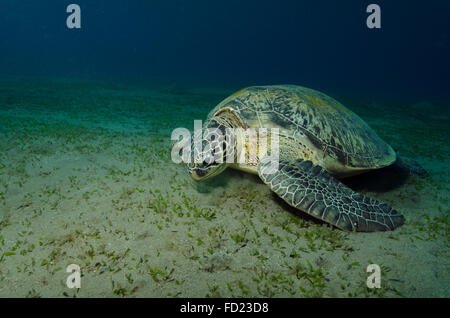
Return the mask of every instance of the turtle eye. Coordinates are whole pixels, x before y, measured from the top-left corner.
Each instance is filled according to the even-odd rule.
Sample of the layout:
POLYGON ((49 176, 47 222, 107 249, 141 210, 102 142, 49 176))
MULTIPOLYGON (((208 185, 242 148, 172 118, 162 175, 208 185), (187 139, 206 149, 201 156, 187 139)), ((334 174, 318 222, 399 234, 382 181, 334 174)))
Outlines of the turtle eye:
POLYGON ((212 163, 205 161, 203 161, 203 163, 201 165, 202 168, 209 168, 207 167, 211 166, 212 163))

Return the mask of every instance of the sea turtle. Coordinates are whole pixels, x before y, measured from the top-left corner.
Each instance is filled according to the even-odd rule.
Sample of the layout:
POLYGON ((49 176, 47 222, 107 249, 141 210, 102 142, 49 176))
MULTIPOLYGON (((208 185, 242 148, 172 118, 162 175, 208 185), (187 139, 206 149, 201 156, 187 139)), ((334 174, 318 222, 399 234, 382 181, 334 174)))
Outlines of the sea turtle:
POLYGON ((269 170, 270 156, 268 152, 244 163, 211 162, 203 159, 212 154, 211 149, 219 142, 224 144, 224 151, 218 156, 225 156, 226 149, 232 150, 234 158, 240 150, 236 147, 249 147, 249 143, 259 141, 247 139, 240 146, 234 141, 230 148, 225 138, 216 140, 203 134, 202 146, 197 153, 200 158, 189 163, 188 170, 193 179, 197 181, 203 180, 219 174, 227 167, 257 174, 267 186, 289 205, 344 230, 367 232, 393 230, 403 224, 405 218, 394 209, 384 203, 355 192, 336 179, 354 175, 392 165, 397 159, 396 152, 373 131, 361 118, 334 99, 316 90, 294 85, 276 85, 272 86, 253 86, 238 91, 217 105, 209 114, 202 128, 216 128, 224 132, 228 128, 279 128, 279 165, 275 172, 269 170))

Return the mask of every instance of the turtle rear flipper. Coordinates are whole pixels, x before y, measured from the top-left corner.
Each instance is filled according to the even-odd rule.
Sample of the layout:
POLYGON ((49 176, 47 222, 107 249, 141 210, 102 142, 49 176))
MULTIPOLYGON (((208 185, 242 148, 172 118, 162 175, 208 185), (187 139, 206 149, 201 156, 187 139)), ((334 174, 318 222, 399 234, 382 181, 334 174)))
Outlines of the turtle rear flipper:
POLYGON ((428 173, 419 163, 412 159, 400 156, 397 152, 397 159, 395 163, 395 165, 399 167, 401 170, 405 171, 410 174, 416 175, 421 177, 425 177, 428 176, 428 173))
POLYGON ((355 192, 331 176, 326 170, 319 166, 315 166, 312 162, 301 159, 291 161, 280 159, 278 169, 274 172, 271 157, 264 157, 258 165, 258 173, 262 180, 279 196, 290 205, 311 215, 344 230, 366 232, 393 230, 403 224, 404 217, 386 204, 355 192))

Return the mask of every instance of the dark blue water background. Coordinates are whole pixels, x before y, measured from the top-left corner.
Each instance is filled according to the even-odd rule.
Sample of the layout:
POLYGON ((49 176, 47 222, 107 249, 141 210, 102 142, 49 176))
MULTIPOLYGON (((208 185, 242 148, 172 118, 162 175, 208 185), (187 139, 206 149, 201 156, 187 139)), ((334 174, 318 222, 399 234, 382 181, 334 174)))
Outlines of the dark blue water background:
POLYGON ((0 77, 8 76, 98 79, 126 82, 135 81, 206 86, 222 85, 236 87, 258 84, 291 83, 342 94, 410 97, 429 100, 450 98, 449 60, 450 52, 450 1, 359 0, 331 1, 201 0, 182 1, 104 0, 39 0, 1 0, 0 5, 0 77), (382 11, 382 30, 371 30, 366 27, 366 6, 371 3, 380 4, 382 11), (66 6, 71 3, 79 3, 82 13, 82 28, 77 30, 66 28, 66 6))

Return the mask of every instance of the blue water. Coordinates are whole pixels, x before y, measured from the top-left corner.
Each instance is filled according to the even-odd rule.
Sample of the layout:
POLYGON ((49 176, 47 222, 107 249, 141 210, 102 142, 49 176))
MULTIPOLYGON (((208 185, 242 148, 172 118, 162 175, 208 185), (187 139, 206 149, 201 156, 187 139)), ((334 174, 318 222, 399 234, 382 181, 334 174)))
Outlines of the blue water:
POLYGON ((366 7, 374 1, 351 0, 345 1, 252 0, 210 1, 175 1, 57 0, 25 1, 3 0, 0 4, 0 76, 27 76, 76 78, 175 83, 195 83, 199 85, 224 85, 236 87, 258 84, 295 83, 333 93, 437 99, 449 97, 450 15, 450 2, 445 0, 423 1, 375 1, 381 8, 381 29, 367 29, 366 24, 366 7), (81 6, 81 29, 67 29, 66 24, 66 6, 74 2, 81 6))

